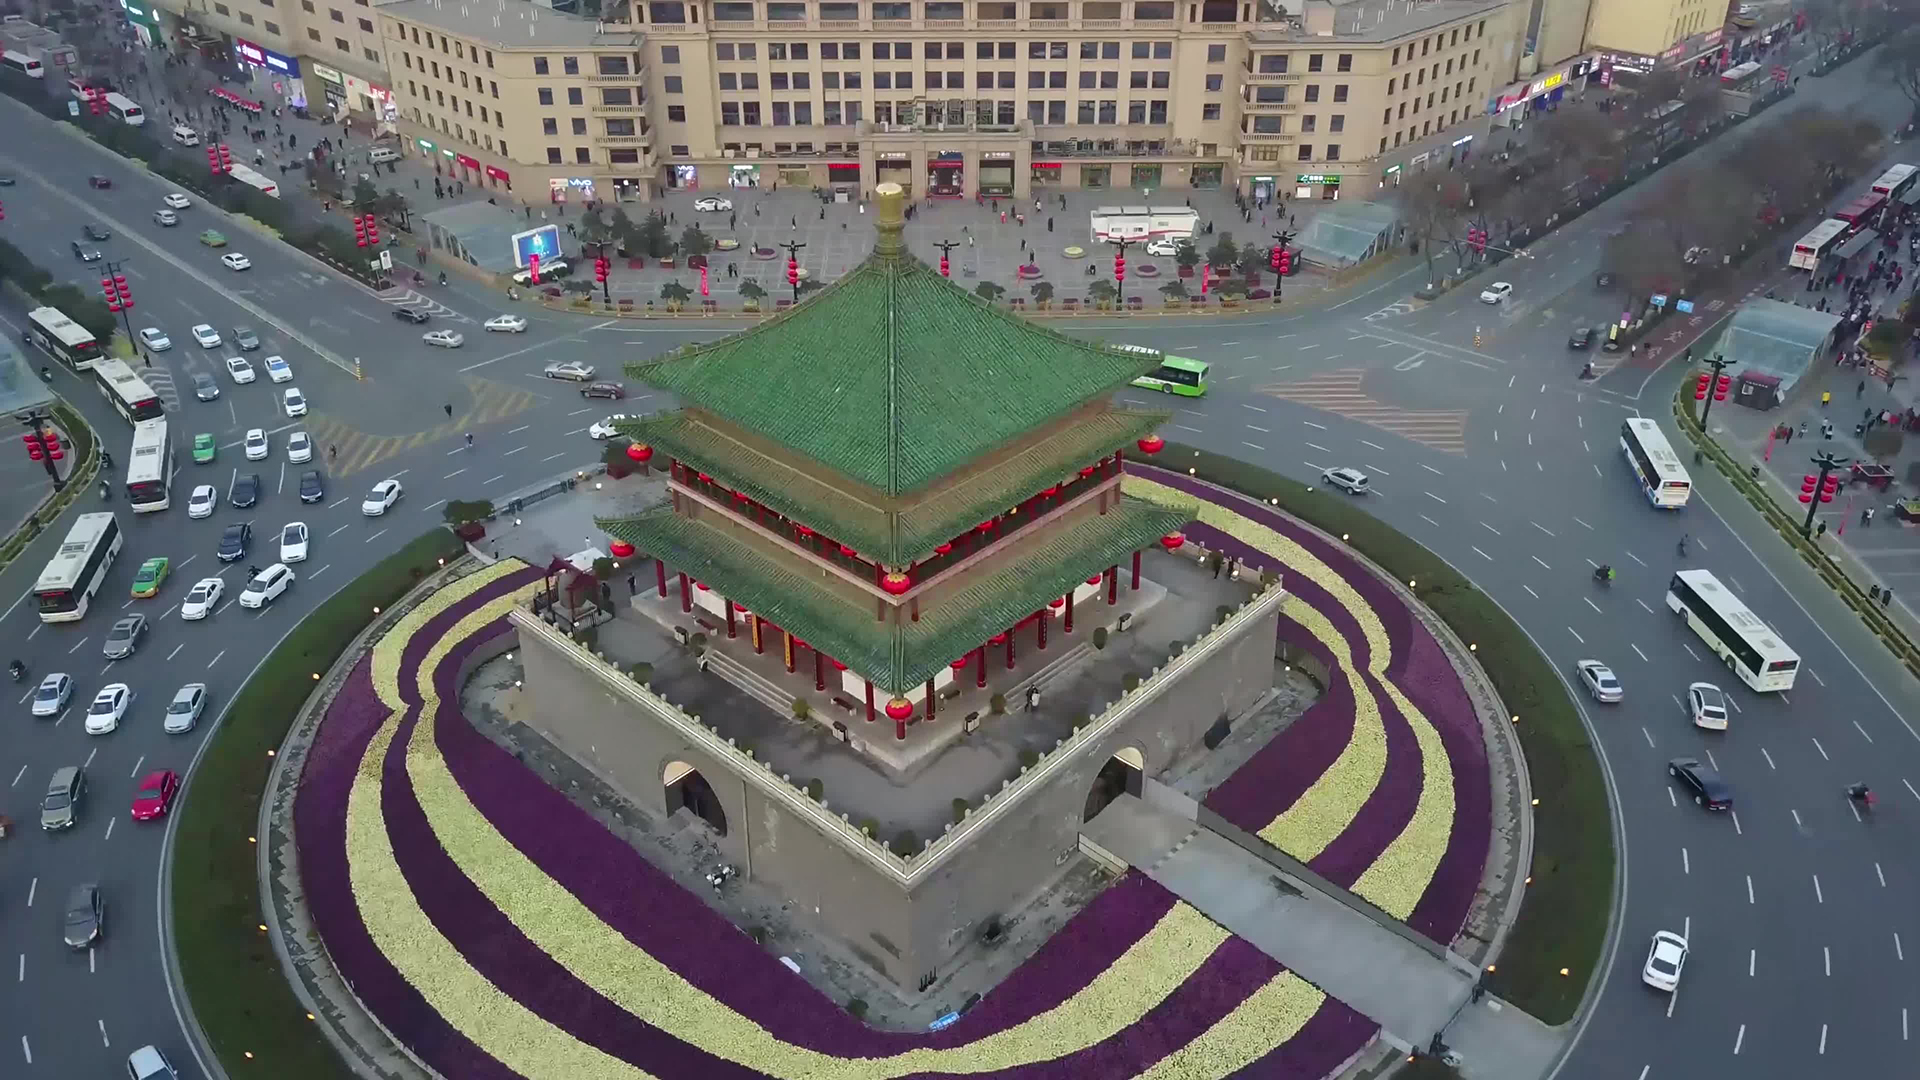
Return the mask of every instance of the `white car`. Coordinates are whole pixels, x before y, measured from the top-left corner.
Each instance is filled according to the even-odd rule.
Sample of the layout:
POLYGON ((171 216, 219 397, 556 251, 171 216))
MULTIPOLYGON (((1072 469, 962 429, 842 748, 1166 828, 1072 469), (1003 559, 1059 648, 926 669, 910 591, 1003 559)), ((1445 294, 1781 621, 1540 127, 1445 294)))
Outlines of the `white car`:
POLYGON ((177 226, 179 222, 178 214, 169 209, 157 209, 152 216, 155 223, 163 227, 170 227, 177 226))
POLYGON ((1692 723, 1699 728, 1725 731, 1728 727, 1728 702, 1726 696, 1716 685, 1704 682, 1695 682, 1688 686, 1687 700, 1692 723))
POLYGON ((208 324, 198 324, 191 328, 191 333, 197 343, 203 348, 216 348, 222 344, 222 339, 218 331, 208 324))
POLYGON ((596 440, 604 440, 618 433, 614 424, 630 419, 627 414, 613 414, 594 424, 588 430, 590 437, 596 440))
POLYGON ((1596 700, 1605 703, 1617 703, 1623 699, 1624 691, 1614 672, 1602 662, 1592 659, 1584 659, 1577 662, 1576 667, 1582 683, 1596 700))
POLYGON ((1176 255, 1183 240, 1169 237, 1159 237, 1148 241, 1145 246, 1145 250, 1148 255, 1160 257, 1171 257, 1176 255))
POLYGON ((66 708, 73 692, 74 683, 66 673, 51 673, 43 679, 34 695, 31 713, 34 717, 55 717, 66 708))
POLYGON ((548 378, 586 382, 593 380, 596 370, 592 365, 574 361, 547 364, 542 373, 548 378))
POLYGON ((226 368, 236 384, 246 384, 256 381, 257 373, 249 361, 244 358, 235 356, 226 358, 224 362, 226 368))
POLYGON ((1504 282, 1496 282, 1483 291, 1480 295, 1481 302, 1488 304, 1498 304, 1510 298, 1514 288, 1512 284, 1504 282))
POLYGON ((1364 495, 1370 491, 1370 480, 1367 475, 1353 468, 1343 466, 1324 471, 1322 475, 1323 482, 1355 495, 1364 495))
POLYGON ((284 563, 275 563, 264 569, 247 583, 238 599, 239 606, 251 609, 261 608, 284 593, 294 581, 294 573, 284 563))
POLYGON ((270 443, 263 429, 255 428, 246 432, 243 441, 244 453, 247 460, 252 461, 264 460, 270 453, 270 443))
POLYGON ((496 332, 517 333, 524 332, 528 326, 528 320, 521 316, 510 314, 503 314, 490 319, 484 323, 484 327, 487 331, 496 332))
POLYGON ((221 256, 221 262, 230 269, 236 271, 243 271, 251 268, 250 260, 245 255, 235 252, 230 252, 221 256))
POLYGON ((308 555, 309 532, 306 525, 300 521, 285 525, 280 540, 280 562, 285 563, 304 561, 308 555))
POLYGON ((733 204, 729 199, 713 196, 706 196, 696 200, 694 204, 696 211, 703 212, 724 212, 733 210, 733 204))
POLYGON ((218 493, 212 485, 197 485, 191 492, 188 501, 188 516, 192 519, 202 519, 210 517, 218 506, 218 493))
POLYGON ((1654 935, 1643 971, 1643 980, 1647 985, 1670 993, 1676 991, 1688 952, 1687 940, 1674 932, 1662 930, 1654 935))
POLYGON ((176 192, 165 195, 163 202, 166 207, 177 210, 190 208, 192 203, 189 197, 181 193, 176 192))
POLYGON ((288 418, 305 416, 308 410, 306 401, 297 387, 289 387, 283 393, 283 406, 285 413, 288 418))
POLYGON ((85 732, 90 735, 103 735, 114 732, 123 718, 131 698, 131 688, 125 683, 112 683, 102 688, 88 707, 85 723, 85 732))
POLYGON ((289 463, 305 463, 311 461, 313 453, 313 443, 310 435, 304 431, 296 431, 289 436, 287 442, 287 454, 289 463))
POLYGON ((278 383, 291 381, 294 376, 289 363, 282 357, 278 355, 265 357, 262 363, 268 374, 271 382, 278 383))
POLYGON ((457 348, 463 345, 465 337, 456 331, 442 329, 427 332, 422 335, 422 340, 429 345, 448 348, 457 348))
POLYGON ((205 683, 189 683, 181 687, 171 699, 164 716, 163 731, 168 734, 184 734, 192 731, 205 708, 207 696, 207 688, 205 683))
POLYGON ((402 493, 401 485, 397 480, 387 479, 376 484, 362 505, 362 513, 366 516, 381 516, 401 499, 402 493))
POLYGON ((196 582, 183 602, 180 611, 180 616, 183 620, 194 621, 206 618, 217 609, 224 595, 224 580, 218 577, 208 577, 196 582))
POLYGON ((139 336, 143 345, 150 351, 165 351, 171 348, 170 338, 160 329, 153 327, 148 327, 139 330, 139 336))

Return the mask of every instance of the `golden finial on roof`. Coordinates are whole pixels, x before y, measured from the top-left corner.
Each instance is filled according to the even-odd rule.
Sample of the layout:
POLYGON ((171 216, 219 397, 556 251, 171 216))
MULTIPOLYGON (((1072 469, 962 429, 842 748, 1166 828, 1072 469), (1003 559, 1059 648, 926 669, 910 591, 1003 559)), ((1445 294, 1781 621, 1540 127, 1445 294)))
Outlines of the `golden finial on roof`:
POLYGON ((886 182, 878 185, 875 189, 877 239, 875 249, 876 253, 884 257, 895 258, 905 254, 903 235, 905 216, 905 192, 899 184, 886 182))

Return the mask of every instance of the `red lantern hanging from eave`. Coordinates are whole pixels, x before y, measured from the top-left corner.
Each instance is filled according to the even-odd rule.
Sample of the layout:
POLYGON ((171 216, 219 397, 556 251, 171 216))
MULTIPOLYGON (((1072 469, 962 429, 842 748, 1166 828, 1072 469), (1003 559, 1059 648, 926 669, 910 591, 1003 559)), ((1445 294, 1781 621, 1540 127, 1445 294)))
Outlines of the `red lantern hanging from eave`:
POLYGON ((1099 585, 1104 579, 1104 575, 1096 575, 1090 577, 1086 580, 1086 584, 1090 586, 1099 585))
POLYGON ((1143 453, 1150 455, 1158 454, 1165 447, 1165 440, 1156 434, 1151 434, 1138 440, 1136 444, 1139 450, 1143 453))
POLYGON ((854 557, 857 553, 856 549, 846 544, 840 544, 837 549, 841 555, 847 557, 854 557))
POLYGON ((1161 546, 1168 552, 1176 551, 1186 542, 1183 534, 1177 532, 1164 535, 1160 541, 1161 546))
POLYGON ((1058 495, 1061 489, 1058 485, 1052 485, 1042 490, 1042 495, 1046 497, 1053 497, 1058 495))
POLYGON ((989 643, 996 646, 1005 644, 1007 640, 1007 636, 1004 632, 993 636, 989 639, 989 643))
POLYGON ((701 483, 712 483, 714 478, 710 475, 705 473, 697 473, 698 478, 701 483))
POLYGON ((801 537, 810 537, 814 535, 814 530, 810 527, 803 525, 795 524, 794 528, 797 535, 801 537))
POLYGON ((848 669, 846 664, 836 659, 830 659, 832 666, 838 671, 845 671, 848 669))
POLYGON ((1057 597, 1050 601, 1049 602, 1049 607, 1058 609, 1064 606, 1066 600, 1062 597, 1057 597))
POLYGON ((915 707, 911 702, 903 698, 895 697, 889 701, 885 707, 885 713, 890 720, 901 721, 906 720, 912 716, 915 707))
POLYGON ((995 522, 990 520, 981 523, 976 527, 976 531, 983 533, 989 532, 994 528, 995 522))
POLYGON ((1097 470, 1093 467, 1090 466, 1079 469, 1079 476, 1084 479, 1092 477, 1097 470))
POLYGON ((709 591, 709 587, 703 583, 695 581, 696 588, 700 591, 709 591))
POLYGON ((648 444, 635 443, 628 446, 626 450, 627 456, 633 461, 644 464, 650 460, 654 453, 653 448, 648 444))
POLYGON ((616 540, 609 545, 609 550, 613 556, 620 558, 630 557, 636 553, 635 544, 622 540, 616 540))
POLYGON ((897 596, 902 595, 912 587, 912 580, 907 574, 892 572, 882 576, 880 583, 883 590, 890 595, 897 596))
POLYGON ((949 665, 951 670, 958 671, 964 670, 969 662, 969 658, 963 657, 952 661, 951 660, 949 665))
POLYGON ((938 555, 945 556, 950 554, 953 550, 953 544, 949 542, 940 544, 934 549, 938 555))

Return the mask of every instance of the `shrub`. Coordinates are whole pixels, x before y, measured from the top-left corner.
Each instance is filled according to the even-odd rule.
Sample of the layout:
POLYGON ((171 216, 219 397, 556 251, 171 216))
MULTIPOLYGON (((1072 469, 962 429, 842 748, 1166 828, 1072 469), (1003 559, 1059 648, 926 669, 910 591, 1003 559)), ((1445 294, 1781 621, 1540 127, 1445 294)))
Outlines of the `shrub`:
POLYGON ((1024 768, 1029 769, 1036 765, 1040 759, 1040 755, 1035 751, 1031 749, 1024 749, 1019 752, 1018 757, 1019 764, 1024 768))
POLYGON ((1128 692, 1132 692, 1139 687, 1141 680, 1139 675, 1135 673, 1129 672, 1124 676, 1122 681, 1123 689, 1128 692))
POLYGON ((951 802, 953 821, 957 824, 963 821, 969 813, 971 805, 966 798, 954 798, 951 802))
POLYGON ((857 1019, 863 1019, 868 1011, 868 1004, 862 999, 857 997, 849 1000, 846 1006, 846 1011, 857 1019))
POLYGON ((990 696, 990 712, 994 715, 1001 715, 1006 713, 1006 699, 1004 694, 996 692, 990 696))
POLYGON ((869 837, 875 837, 878 835, 879 827, 877 822, 871 818, 865 818, 859 823, 859 827, 863 833, 869 837))
POLYGON ((896 855, 906 856, 917 854, 921 849, 922 845, 916 833, 911 830, 903 830, 894 838, 892 849, 896 855))
POLYGON ((494 508, 491 500, 450 500, 443 506, 443 519, 448 525, 458 526, 487 520, 493 516, 494 508))
POLYGON ((809 719, 812 710, 809 702, 802 697, 795 697, 791 705, 791 712, 795 719, 804 721, 809 719))
POLYGON ((703 632, 694 632, 689 639, 688 648, 697 655, 706 649, 709 642, 708 636, 703 632))
POLYGON ((1215 616, 1217 622, 1223 621, 1232 615, 1235 609, 1229 605, 1220 605, 1216 607, 1215 616))
POLYGON ((653 672, 653 666, 646 662, 637 662, 630 667, 630 674, 634 680, 644 684, 650 679, 653 672))
POLYGON ((819 778, 813 778, 808 781, 805 789, 810 798, 817 802, 822 801, 824 794, 824 782, 819 778))
POLYGON ((1094 629, 1092 637, 1092 643, 1097 650, 1104 650, 1108 643, 1109 633, 1107 627, 1101 626, 1094 629))

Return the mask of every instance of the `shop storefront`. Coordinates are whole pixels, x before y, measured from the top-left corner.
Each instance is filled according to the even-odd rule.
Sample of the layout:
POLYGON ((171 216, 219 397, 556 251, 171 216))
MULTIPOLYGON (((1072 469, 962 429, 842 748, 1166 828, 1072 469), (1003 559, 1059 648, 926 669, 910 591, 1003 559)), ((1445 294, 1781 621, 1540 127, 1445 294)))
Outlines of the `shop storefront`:
POLYGON ((149 49, 159 47, 163 40, 162 30, 157 13, 149 0, 120 0, 128 22, 142 46, 149 49))
POLYGON ((929 197, 957 198, 965 195, 966 167, 964 154, 958 151, 938 151, 929 160, 928 168, 927 191, 929 197))
POLYGON ((1163 185, 1163 168, 1158 164, 1134 164, 1130 170, 1130 185, 1134 190, 1147 191, 1160 189, 1163 185))
POLYGON ((549 180, 549 201, 556 204, 562 204, 572 201, 592 201, 597 198, 595 181, 589 177, 556 177, 549 180))
POLYGON ((902 152, 883 152, 876 156, 876 183, 897 183, 910 198, 916 188, 913 180, 911 158, 909 154, 902 152))
POLYGON ((319 63, 310 62, 308 66, 310 73, 319 80, 319 88, 329 116, 336 117, 348 110, 345 76, 340 71, 319 63))
POLYGON ((827 179, 830 186, 858 194, 861 186, 861 169, 859 163, 855 162, 836 162, 827 164, 827 179))
POLYGON ((1341 176, 1333 174, 1298 174, 1295 179, 1296 186, 1292 197, 1296 200, 1308 200, 1317 198, 1324 200, 1337 200, 1340 196, 1341 176))
POLYGON ((1108 165, 1081 165, 1080 170, 1081 187, 1088 189, 1106 189, 1112 186, 1111 171, 1112 167, 1108 165))
POLYGON ((1489 101, 1487 110, 1497 126, 1509 126, 1518 128, 1532 113, 1557 109, 1568 91, 1578 93, 1586 84, 1587 75, 1598 67, 1598 57, 1591 56, 1578 59, 1534 80, 1509 84, 1489 101))
POLYGON ((1631 78, 1648 74, 1657 66, 1658 58, 1636 54, 1606 52, 1599 54, 1597 62, 1599 83, 1603 86, 1614 87, 1622 77, 1631 78))
POLYGON ((484 172, 490 186, 500 190, 511 192, 512 188, 510 174, 505 170, 490 165, 485 167, 484 172))
POLYGON ((979 181, 979 194, 990 197, 1011 197, 1015 189, 1015 154, 1009 151, 986 151, 981 154, 979 181))
POLYGON ((396 130, 398 119, 397 107, 389 90, 383 87, 358 78, 347 73, 344 77, 345 98, 348 108, 355 112, 371 113, 384 131, 389 132, 396 130))
POLYGON ((1192 166, 1190 172, 1190 186, 1202 190, 1218 190, 1224 185, 1225 163, 1205 163, 1192 166))
POLYGON ((1398 163, 1386 168, 1383 172, 1378 185, 1382 188, 1399 186, 1404 175, 1404 167, 1398 163))
POLYGON ((1062 183, 1062 162, 1034 162, 1030 168, 1030 183, 1035 186, 1056 186, 1062 183))
POLYGON ((782 164, 777 166, 778 184, 793 188, 812 188, 816 184, 810 166, 803 164, 782 164))
POLYGON ((646 181, 637 178, 627 177, 615 177, 611 181, 615 202, 635 202, 644 201, 646 197, 646 181))
POLYGON ((699 173, 698 166, 690 164, 674 164, 669 167, 667 174, 667 186, 673 190, 694 190, 699 188, 699 173))
POLYGON ((728 187, 740 189, 753 189, 761 186, 760 167, 756 164, 734 164, 729 166, 727 179, 728 187))
POLYGON ((234 50, 237 61, 249 75, 255 72, 264 72, 269 75, 274 104, 303 111, 308 105, 299 62, 295 59, 265 48, 245 39, 235 39, 234 50))
POLYGON ((1275 196, 1278 178, 1271 175, 1255 175, 1250 178, 1250 197, 1256 201, 1271 201, 1275 196))

